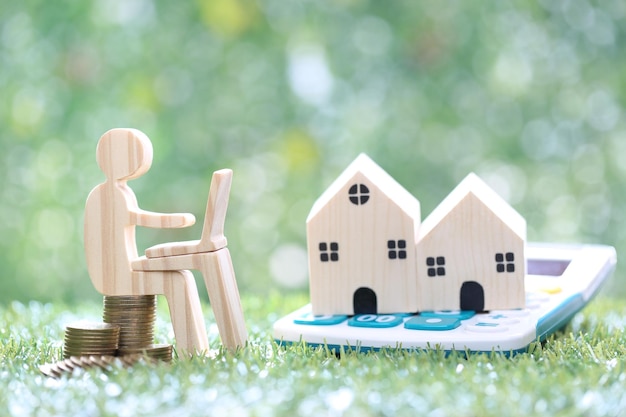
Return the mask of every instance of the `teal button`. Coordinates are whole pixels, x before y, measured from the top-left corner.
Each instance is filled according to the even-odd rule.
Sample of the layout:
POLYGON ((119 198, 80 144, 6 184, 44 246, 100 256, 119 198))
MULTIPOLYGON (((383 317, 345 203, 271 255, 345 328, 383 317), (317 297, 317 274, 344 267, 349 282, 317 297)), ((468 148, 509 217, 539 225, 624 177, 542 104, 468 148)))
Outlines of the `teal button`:
POLYGON ((480 323, 476 323, 475 326, 482 327, 498 327, 499 325, 498 323, 488 322, 478 322, 480 323))
POLYGON ((455 329, 460 326, 461 320, 451 317, 431 317, 417 316, 405 322, 404 327, 411 330, 427 330, 442 331, 455 329))
POLYGON ((476 314, 474 311, 464 310, 441 310, 437 311, 424 311, 419 314, 424 317, 443 318, 454 318, 460 320, 466 320, 472 318, 476 314))
POLYGON ((311 325, 326 326, 335 325, 341 323, 347 319, 347 315, 314 315, 310 313, 306 313, 301 316, 293 320, 295 324, 306 325, 311 325))
POLYGON ((377 328, 388 328, 397 326, 403 322, 403 318, 398 315, 384 315, 366 314, 361 315, 357 315, 353 317, 348 321, 348 325, 354 327, 377 328))

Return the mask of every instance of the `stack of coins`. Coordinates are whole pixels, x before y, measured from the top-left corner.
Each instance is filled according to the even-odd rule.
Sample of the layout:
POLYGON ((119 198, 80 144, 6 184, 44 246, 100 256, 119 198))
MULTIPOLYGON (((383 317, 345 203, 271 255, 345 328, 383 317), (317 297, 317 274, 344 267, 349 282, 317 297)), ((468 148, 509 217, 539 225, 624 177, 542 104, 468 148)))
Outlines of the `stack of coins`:
POLYGON ((106 370, 110 366, 118 362, 126 366, 130 366, 141 358, 145 358, 150 362, 172 362, 173 345, 167 344, 153 344, 156 318, 156 294, 145 296, 105 296, 103 302, 104 309, 103 316, 104 323, 80 322, 66 326, 66 330, 64 342, 64 360, 51 364, 40 366, 41 372, 48 376, 59 377, 63 374, 71 374, 74 369, 98 367, 106 370))
POLYGON ((66 326, 64 345, 64 358, 69 358, 73 356, 104 355, 115 355, 117 351, 120 332, 120 327, 114 324, 87 322, 79 322, 66 326))
POLYGON ((138 349, 141 350, 150 347, 154 341, 154 329, 156 318, 156 295, 143 295, 139 296, 105 296, 103 301, 104 307, 103 318, 104 322, 116 325, 120 327, 119 340, 119 345, 120 353, 138 349))
POLYGON ((120 334, 118 355, 127 355, 140 354, 151 358, 169 362, 172 358, 172 345, 154 345, 154 330, 157 312, 156 311, 157 295, 145 295, 143 296, 104 296, 104 309, 103 318, 105 322, 120 326, 120 334))

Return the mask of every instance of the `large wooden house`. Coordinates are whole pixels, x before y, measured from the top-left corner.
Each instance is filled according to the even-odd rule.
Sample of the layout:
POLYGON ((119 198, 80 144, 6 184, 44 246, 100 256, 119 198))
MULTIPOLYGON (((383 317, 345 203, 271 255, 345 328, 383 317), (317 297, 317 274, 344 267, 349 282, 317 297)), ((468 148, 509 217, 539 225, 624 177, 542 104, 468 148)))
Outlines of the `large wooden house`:
POLYGON ((307 219, 307 242, 308 246, 311 298, 314 314, 390 313, 404 311, 418 311, 418 285, 416 277, 415 243, 420 221, 420 204, 414 197, 365 154, 361 154, 333 183, 315 203, 307 219))
POLYGON ((317 315, 348 314, 381 314, 435 310, 482 310, 522 308, 525 302, 524 281, 526 265, 525 256, 526 222, 516 211, 474 174, 468 175, 420 225, 420 203, 414 197, 365 154, 360 154, 316 201, 307 219, 307 237, 312 311, 317 315))

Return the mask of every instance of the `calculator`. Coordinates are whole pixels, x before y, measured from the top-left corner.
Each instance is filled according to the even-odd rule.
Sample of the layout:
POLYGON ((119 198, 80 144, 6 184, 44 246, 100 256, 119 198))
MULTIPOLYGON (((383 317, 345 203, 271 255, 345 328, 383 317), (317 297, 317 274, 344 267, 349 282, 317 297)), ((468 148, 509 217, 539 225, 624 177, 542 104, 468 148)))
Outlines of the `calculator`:
POLYGON ((494 310, 485 312, 463 311, 424 311, 416 313, 341 315, 312 315, 310 303, 278 320, 273 326, 273 337, 280 344, 305 343, 312 346, 324 346, 337 353, 350 350, 367 351, 388 348, 412 350, 437 349, 446 351, 475 352, 498 352, 513 354, 526 351, 533 342, 543 341, 550 335, 563 327, 591 300, 615 269, 616 253, 614 247, 599 245, 570 245, 539 243, 528 243, 526 250, 527 265, 525 280, 526 302, 524 309, 494 310))

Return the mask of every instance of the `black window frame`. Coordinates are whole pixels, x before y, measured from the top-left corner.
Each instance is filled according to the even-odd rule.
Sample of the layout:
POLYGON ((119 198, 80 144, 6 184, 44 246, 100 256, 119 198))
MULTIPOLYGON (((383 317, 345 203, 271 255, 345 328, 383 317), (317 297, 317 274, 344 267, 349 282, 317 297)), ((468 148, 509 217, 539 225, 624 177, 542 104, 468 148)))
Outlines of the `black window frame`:
POLYGON ((320 254, 320 262, 339 262, 339 246, 338 242, 319 242, 318 247, 320 254))
POLYGON ((405 239, 400 239, 398 240, 387 240, 388 259, 393 260, 400 259, 398 260, 403 260, 407 259, 408 255, 406 248, 407 248, 407 244, 405 239))
POLYGON ((445 256, 438 256, 434 257, 432 256, 426 258, 427 274, 430 277, 438 277, 446 275, 446 271, 445 267, 446 263, 445 256))

